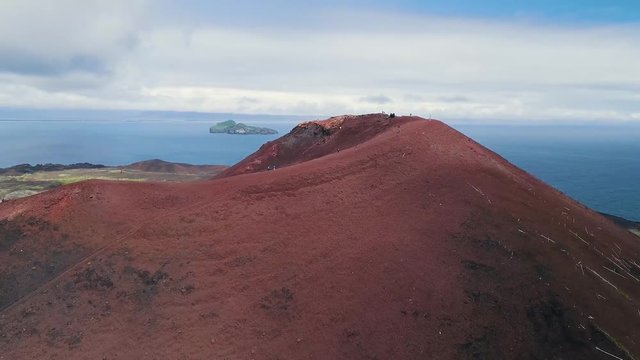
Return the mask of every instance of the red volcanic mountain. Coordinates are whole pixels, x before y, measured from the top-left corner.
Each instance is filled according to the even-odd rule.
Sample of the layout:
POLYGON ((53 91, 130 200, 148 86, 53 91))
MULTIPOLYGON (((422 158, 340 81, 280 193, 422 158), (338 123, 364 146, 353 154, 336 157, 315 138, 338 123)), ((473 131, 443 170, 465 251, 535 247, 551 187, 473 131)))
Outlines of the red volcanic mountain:
POLYGON ((0 204, 0 359, 503 359, 630 359, 640 356, 640 243, 632 234, 553 189, 443 123, 414 117, 390 118, 384 115, 342 117, 302 124, 210 182, 183 184, 161 184, 90 181, 62 187, 36 196, 0 204))

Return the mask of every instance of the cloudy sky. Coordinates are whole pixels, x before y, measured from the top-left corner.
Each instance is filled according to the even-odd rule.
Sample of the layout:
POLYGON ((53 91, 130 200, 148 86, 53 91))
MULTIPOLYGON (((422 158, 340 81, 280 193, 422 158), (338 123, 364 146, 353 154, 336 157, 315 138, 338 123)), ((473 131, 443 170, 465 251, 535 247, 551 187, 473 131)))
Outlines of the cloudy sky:
POLYGON ((377 1, 357 0, 348 1, 150 0, 1 0, 0 5, 0 107, 169 110, 314 115, 327 115, 383 111, 427 115, 447 120, 510 121, 640 121, 640 6, 637 1, 555 0, 522 1, 494 0, 377 1))

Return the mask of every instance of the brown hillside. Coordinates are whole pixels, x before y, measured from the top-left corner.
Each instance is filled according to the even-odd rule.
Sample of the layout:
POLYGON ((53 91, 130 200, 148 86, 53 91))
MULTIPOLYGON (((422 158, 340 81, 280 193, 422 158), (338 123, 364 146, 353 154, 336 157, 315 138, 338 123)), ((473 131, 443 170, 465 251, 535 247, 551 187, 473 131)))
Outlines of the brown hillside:
POLYGON ((0 358, 9 359, 464 359, 622 359, 640 356, 640 243, 632 234, 546 185, 439 121, 371 115, 303 124, 288 135, 267 145, 214 181, 185 184, 139 184, 92 181, 63 187, 34 197, 0 204, 0 358), (275 162, 276 171, 264 171, 275 162))

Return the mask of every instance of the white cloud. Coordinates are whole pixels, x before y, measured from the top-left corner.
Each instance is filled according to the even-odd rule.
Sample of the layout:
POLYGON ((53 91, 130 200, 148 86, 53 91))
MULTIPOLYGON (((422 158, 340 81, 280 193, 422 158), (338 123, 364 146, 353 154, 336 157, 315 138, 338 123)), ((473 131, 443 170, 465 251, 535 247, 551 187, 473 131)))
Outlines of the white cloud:
POLYGON ((306 24, 258 24, 254 27, 243 27, 205 22, 192 23, 183 18, 163 22, 150 2, 96 1, 81 2, 66 0, 44 10, 40 1, 10 1, 0 3, 0 51, 25 54, 32 63, 0 61, 0 105, 123 108, 295 114, 328 114, 387 111, 428 115, 444 119, 515 120, 606 120, 637 121, 640 116, 639 88, 640 72, 640 25, 580 27, 440 18, 396 13, 377 13, 321 12, 306 24))
POLYGON ((142 30, 145 2, 140 0, 118 0, 110 1, 92 0, 80 1, 68 0, 46 1, 24 0, 3 0, 0 4, 0 49, 23 53, 38 59, 38 63, 50 63, 63 62, 79 56, 90 57, 107 62, 113 60, 135 45, 138 30, 142 30))

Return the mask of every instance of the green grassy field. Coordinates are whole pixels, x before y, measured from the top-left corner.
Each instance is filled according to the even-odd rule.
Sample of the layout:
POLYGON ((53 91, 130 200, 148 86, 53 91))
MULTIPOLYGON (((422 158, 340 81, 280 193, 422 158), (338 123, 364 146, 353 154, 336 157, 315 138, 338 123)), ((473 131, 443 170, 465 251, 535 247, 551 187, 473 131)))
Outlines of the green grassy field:
POLYGON ((13 176, 0 175, 0 200, 8 200, 32 195, 60 186, 86 180, 95 179, 122 181, 148 181, 161 182, 165 181, 176 182, 186 182, 210 179, 212 174, 195 175, 191 174, 179 174, 156 172, 148 172, 135 170, 115 168, 102 168, 100 169, 78 169, 58 171, 45 171, 13 176))

